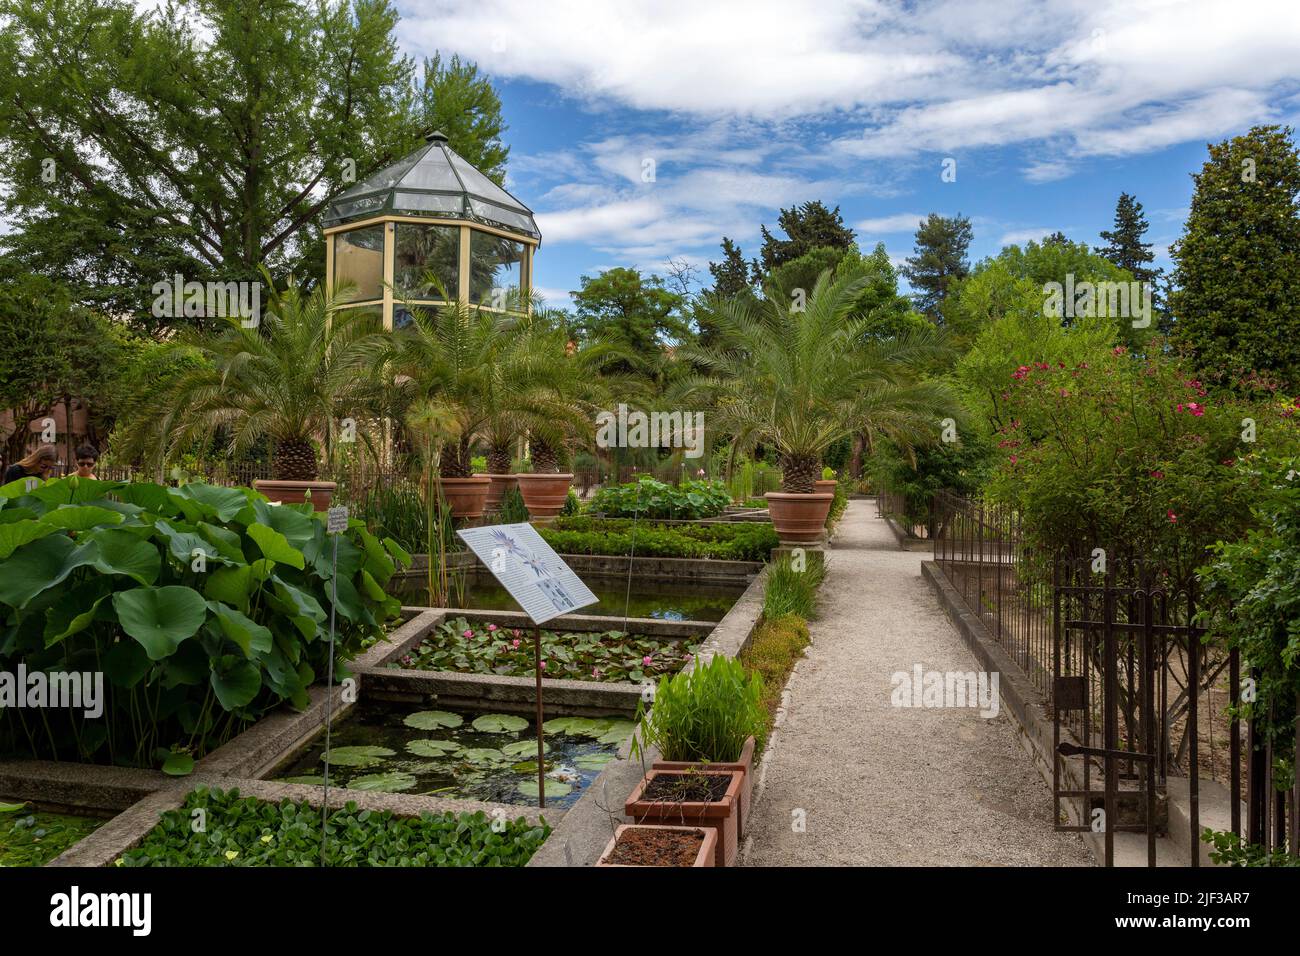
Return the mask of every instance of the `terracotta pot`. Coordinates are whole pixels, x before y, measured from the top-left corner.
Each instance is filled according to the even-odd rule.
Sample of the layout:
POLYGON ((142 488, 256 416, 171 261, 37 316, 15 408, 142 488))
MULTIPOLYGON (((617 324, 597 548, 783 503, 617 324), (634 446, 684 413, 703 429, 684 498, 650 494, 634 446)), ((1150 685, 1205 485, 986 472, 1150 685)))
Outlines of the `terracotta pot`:
POLYGON ((730 781, 725 794, 720 800, 712 802, 696 801, 669 802, 641 798, 647 785, 658 776, 679 773, 652 769, 643 777, 625 803, 624 812, 636 822, 678 826, 687 825, 709 827, 717 831, 718 840, 712 865, 720 867, 733 865, 738 851, 738 827, 737 810, 743 775, 737 771, 720 771, 706 770, 701 773, 728 777, 730 781))
POLYGON ((768 503, 769 512, 775 529, 782 543, 802 544, 815 543, 822 537, 834 496, 828 493, 800 494, 796 493, 768 492, 764 496, 768 503))
POLYGON ((820 479, 815 481, 815 493, 829 493, 833 495, 837 489, 838 481, 834 479, 820 479))
POLYGON ((485 477, 489 479, 489 485, 484 510, 489 513, 495 512, 499 510, 504 497, 511 487, 517 487, 517 475, 509 474, 476 474, 475 477, 485 477))
POLYGON ((315 511, 324 511, 329 508, 332 497, 338 483, 326 481, 254 480, 253 485, 254 489, 267 497, 270 501, 295 504, 304 502, 310 492, 310 500, 315 511))
POLYGON ((751 735, 746 740, 739 758, 733 762, 710 762, 706 764, 678 761, 655 761, 650 769, 679 772, 691 769, 699 769, 737 771, 743 774, 739 803, 737 809, 737 821, 738 833, 743 837, 746 833, 750 821, 749 812, 754 782, 753 761, 756 739, 751 735))
POLYGON ((553 517, 559 515, 566 502, 569 488, 574 477, 572 473, 556 474, 544 473, 516 474, 519 488, 531 518, 553 517))
POLYGON ((611 855, 617 843, 627 831, 650 830, 678 830, 686 832, 704 832, 699 851, 690 867, 711 867, 716 853, 717 832, 709 827, 692 827, 653 825, 622 824, 617 827, 614 835, 606 846, 595 866, 600 867, 635 867, 631 864, 610 863, 605 860, 611 855))
POLYGON ((478 518, 483 514, 490 484, 488 476, 476 476, 467 478, 439 478, 442 494, 454 518, 478 518))

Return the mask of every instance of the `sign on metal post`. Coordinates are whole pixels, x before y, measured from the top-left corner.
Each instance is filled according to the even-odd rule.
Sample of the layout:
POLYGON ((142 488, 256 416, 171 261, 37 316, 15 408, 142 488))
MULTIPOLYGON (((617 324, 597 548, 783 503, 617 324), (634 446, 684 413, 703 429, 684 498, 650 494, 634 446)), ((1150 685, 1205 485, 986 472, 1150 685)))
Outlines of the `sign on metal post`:
POLYGON ((457 532, 534 623, 536 719, 539 807, 545 808, 545 775, 540 624, 598 602, 594 594, 528 523, 462 529, 457 532))
POLYGON ((331 583, 331 603, 329 621, 329 650, 326 707, 326 724, 321 833, 321 865, 326 866, 326 828, 328 813, 328 796, 332 715, 332 705, 334 693, 335 619, 335 609, 337 602, 337 569, 338 535, 346 531, 348 526, 348 509, 345 505, 328 508, 326 525, 327 533, 332 536, 331 583))

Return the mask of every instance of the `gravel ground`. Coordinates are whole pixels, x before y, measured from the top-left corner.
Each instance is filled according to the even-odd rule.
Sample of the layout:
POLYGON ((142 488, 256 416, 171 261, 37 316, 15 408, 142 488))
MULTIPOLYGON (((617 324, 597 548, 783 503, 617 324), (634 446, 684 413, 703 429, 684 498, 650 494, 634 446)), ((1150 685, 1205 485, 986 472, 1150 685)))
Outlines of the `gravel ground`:
POLYGON ((1004 713, 986 720, 977 709, 891 707, 892 675, 920 663, 925 671, 973 671, 977 667, 919 573, 923 554, 900 551, 871 501, 855 500, 842 519, 820 596, 820 618, 811 625, 812 644, 786 687, 786 708, 760 773, 754 819, 745 848, 744 865, 948 865, 1089 866, 1093 861, 1078 836, 1051 830, 1051 794, 1019 744, 1012 719, 1004 713), (803 811, 804 832, 795 832, 796 811, 803 811))

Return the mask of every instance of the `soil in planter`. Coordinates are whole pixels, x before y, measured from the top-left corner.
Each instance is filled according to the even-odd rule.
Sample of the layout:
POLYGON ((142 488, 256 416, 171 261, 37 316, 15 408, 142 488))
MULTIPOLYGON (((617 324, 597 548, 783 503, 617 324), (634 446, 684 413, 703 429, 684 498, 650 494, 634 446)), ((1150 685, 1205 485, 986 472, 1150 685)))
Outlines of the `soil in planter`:
POLYGON ((705 836, 704 830, 672 830, 653 828, 633 828, 623 832, 612 851, 603 861, 607 863, 634 866, 655 866, 688 867, 693 866, 705 836))
POLYGON ((106 822, 102 819, 32 810, 27 804, 6 802, 0 798, 0 867, 42 866, 68 849, 106 822))
MULTIPOLYGON (((720 621, 744 592, 744 585, 703 585, 633 580, 629 595, 626 579, 583 575, 583 579, 599 599, 599 603, 580 609, 578 614, 617 617, 637 617, 676 621, 687 620, 720 621)), ((461 585, 453 584, 448 600, 451 607, 480 610, 518 610, 517 605, 506 590, 490 578, 474 576, 461 585)), ((427 589, 416 579, 407 586, 393 592, 407 604, 431 606, 427 589)))
POLYGON ((649 781, 640 799, 668 804, 687 802, 716 802, 724 798, 733 778, 728 774, 683 773, 679 774, 658 774, 649 781))
MULTIPOLYGON (((478 800, 525 806, 537 806, 536 738, 533 722, 520 715, 422 710, 407 704, 368 704, 335 725, 331 733, 330 786, 478 800)), ((630 735, 634 725, 623 717, 577 718, 556 717, 544 723, 546 749, 546 806, 566 807, 572 804, 615 754, 620 743, 630 735)), ((323 783, 324 734, 320 736, 274 773, 277 780, 318 785, 323 783)))

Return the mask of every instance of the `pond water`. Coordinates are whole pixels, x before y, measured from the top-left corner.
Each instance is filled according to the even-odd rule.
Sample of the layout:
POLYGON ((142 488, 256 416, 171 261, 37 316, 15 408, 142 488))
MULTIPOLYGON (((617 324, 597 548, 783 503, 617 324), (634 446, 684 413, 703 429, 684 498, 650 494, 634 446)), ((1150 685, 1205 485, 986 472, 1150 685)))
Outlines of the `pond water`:
MULTIPOLYGON (((664 620, 681 620, 720 621, 744 592, 744 585, 702 585, 692 583, 633 581, 629 595, 626 579, 589 576, 582 578, 600 602, 581 609, 575 613, 611 617, 652 618, 664 620)), ((519 610, 506 590, 490 577, 475 575, 459 586, 453 581, 449 607, 480 610, 519 610)), ((405 585, 394 591, 404 603, 431 606, 427 590, 422 579, 408 579, 405 585)))
MULTIPOLYGON (((331 735, 330 786, 479 800, 526 806, 537 805, 536 739, 533 721, 519 715, 423 710, 408 704, 368 703, 334 726, 331 735)), ((634 725, 626 718, 561 718, 548 719, 544 725, 546 752, 546 805, 564 807, 571 805, 617 751, 619 744, 631 734, 634 725)), ((324 734, 276 771, 273 779, 318 785, 323 783, 324 734)))

